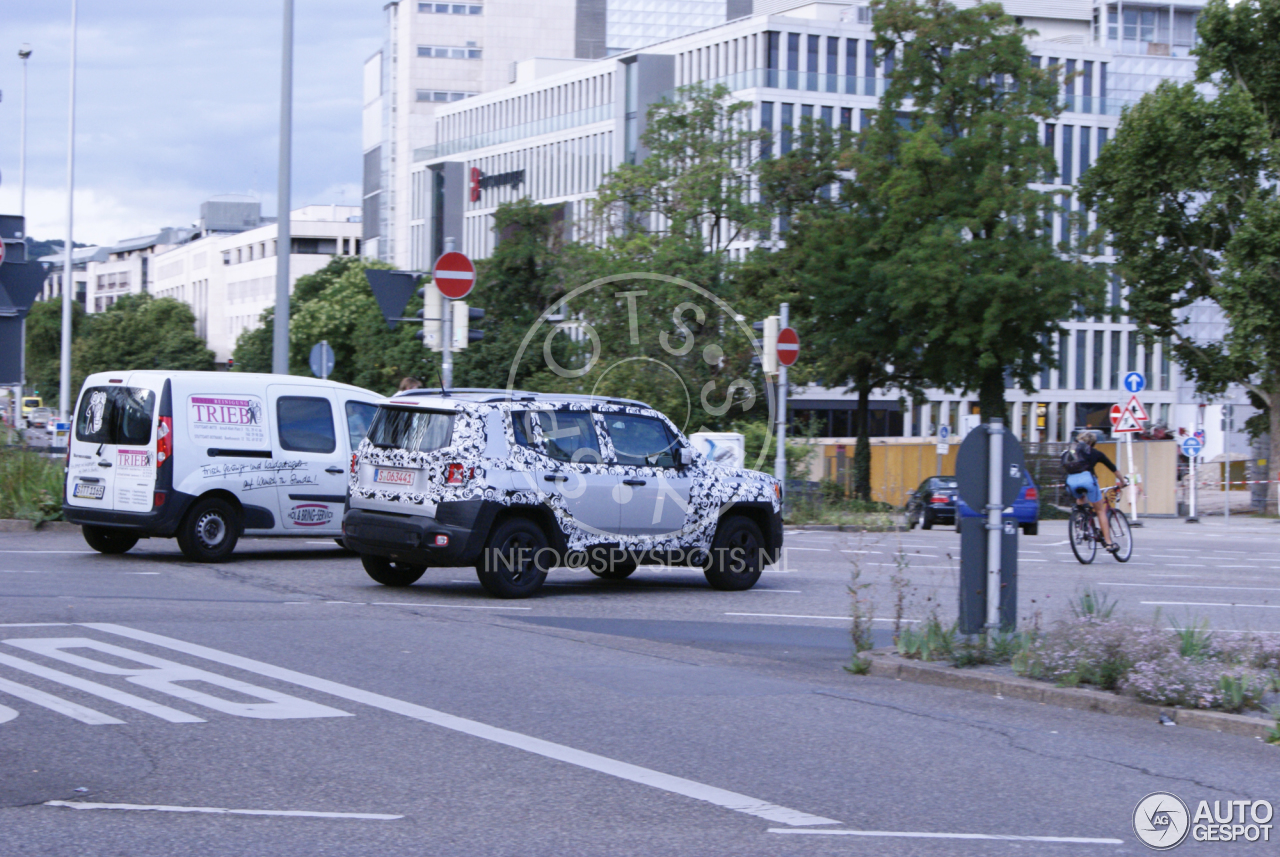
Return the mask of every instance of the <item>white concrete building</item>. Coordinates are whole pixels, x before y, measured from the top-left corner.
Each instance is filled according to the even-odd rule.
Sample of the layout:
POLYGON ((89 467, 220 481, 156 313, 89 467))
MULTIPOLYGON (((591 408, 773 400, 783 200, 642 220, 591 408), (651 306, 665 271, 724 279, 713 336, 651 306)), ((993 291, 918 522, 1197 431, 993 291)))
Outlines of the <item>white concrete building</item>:
POLYGON ((105 258, 92 260, 86 265, 87 280, 86 311, 90 313, 103 312, 123 296, 151 290, 150 286, 154 281, 153 257, 191 240, 199 232, 195 227, 187 228, 167 228, 156 234, 125 240, 105 248, 105 258))
MULTIPOLYGON (((807 117, 856 129, 865 126, 877 105, 889 71, 874 60, 870 10, 864 3, 824 2, 756 3, 757 10, 775 10, 566 69, 530 62, 518 63, 513 85, 437 109, 433 143, 414 151, 409 257, 422 264, 439 254, 445 236, 458 236, 462 251, 484 258, 493 248, 492 214, 500 203, 522 197, 564 206, 567 220, 579 222, 603 175, 625 160, 644 157, 637 144, 649 105, 681 85, 725 83, 738 99, 753 102, 753 123, 772 132, 773 151, 787 151, 791 129, 807 117)), ((1059 161, 1059 177, 1042 189, 1055 194, 1067 212, 1080 210, 1071 188, 1115 131, 1122 108, 1166 79, 1190 80, 1194 73, 1194 21, 1200 4, 1091 3, 1086 0, 1007 0, 1005 10, 1039 32, 1029 46, 1041 67, 1059 66, 1070 80, 1063 88, 1064 112, 1041 132, 1059 161)), ((1014 430, 1025 440, 1063 440, 1074 427, 1107 425, 1107 410, 1123 393, 1122 376, 1135 368, 1148 376, 1143 400, 1155 423, 1171 424, 1180 376, 1160 344, 1144 348, 1127 319, 1067 319, 1057 349, 1062 368, 1043 373, 1037 393, 1009 390, 1014 430)), ((932 436, 944 423, 957 433, 961 416, 976 410, 976 394, 961 397, 936 390, 923 408, 902 404, 896 391, 875 397, 872 433, 883 436, 932 436)), ((799 420, 817 417, 832 437, 852 436, 856 403, 836 389, 797 390, 791 402, 799 420)), ((1067 238, 1067 218, 1057 217, 1055 234, 1067 238)), ((1122 306, 1122 284, 1112 281, 1112 300, 1122 306)))
MULTIPOLYGON (((206 231, 202 236, 153 257, 148 290, 157 297, 171 297, 191 305, 196 317, 197 334, 204 338, 222 365, 231 357, 240 332, 258 327, 261 312, 275 302, 277 227, 275 221, 234 233, 206 231)), ((362 253, 360 211, 356 206, 308 205, 291 212, 292 253, 290 260, 290 289, 299 277, 315 272, 327 265, 333 256, 358 256, 362 253)))
POLYGON ((384 45, 364 66, 363 133, 364 171, 363 189, 364 239, 368 254, 404 268, 421 266, 410 245, 412 151, 435 143, 433 115, 442 107, 517 82, 517 64, 535 60, 540 74, 566 69, 596 59, 714 26, 751 13, 751 0, 545 0, 533 4, 511 0, 472 0, 463 3, 392 0, 384 6, 388 32, 384 45))

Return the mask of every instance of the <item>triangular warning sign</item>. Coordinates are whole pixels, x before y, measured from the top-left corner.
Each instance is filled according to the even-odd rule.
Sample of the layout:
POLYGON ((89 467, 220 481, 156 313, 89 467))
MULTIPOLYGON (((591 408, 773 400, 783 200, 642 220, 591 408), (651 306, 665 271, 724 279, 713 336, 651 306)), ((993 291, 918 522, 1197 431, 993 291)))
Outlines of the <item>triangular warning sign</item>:
POLYGON ((1132 411, 1126 408, 1122 414, 1118 423, 1112 430, 1113 433, 1134 433, 1142 431, 1142 427, 1137 421, 1132 411))
POLYGON ((1133 395, 1129 401, 1126 410, 1133 415, 1134 419, 1140 422, 1145 422, 1150 420, 1150 418, 1136 395, 1133 395))

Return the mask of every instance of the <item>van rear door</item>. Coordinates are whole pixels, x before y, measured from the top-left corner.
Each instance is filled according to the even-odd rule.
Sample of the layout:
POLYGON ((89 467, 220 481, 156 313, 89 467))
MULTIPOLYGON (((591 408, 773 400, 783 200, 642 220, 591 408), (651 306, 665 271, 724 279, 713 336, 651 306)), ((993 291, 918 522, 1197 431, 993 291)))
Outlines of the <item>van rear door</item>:
POLYGON ((77 407, 71 442, 67 500, 69 505, 129 512, 149 512, 152 508, 156 478, 155 455, 153 443, 157 396, 155 391, 144 387, 127 386, 123 380, 110 379, 107 383, 86 384, 77 407))
POLYGON ((274 418, 272 473, 264 474, 263 481, 275 486, 281 518, 281 526, 285 532, 340 535, 342 512, 347 490, 348 456, 345 442, 339 442, 337 401, 331 389, 313 386, 268 385, 268 405, 274 418))

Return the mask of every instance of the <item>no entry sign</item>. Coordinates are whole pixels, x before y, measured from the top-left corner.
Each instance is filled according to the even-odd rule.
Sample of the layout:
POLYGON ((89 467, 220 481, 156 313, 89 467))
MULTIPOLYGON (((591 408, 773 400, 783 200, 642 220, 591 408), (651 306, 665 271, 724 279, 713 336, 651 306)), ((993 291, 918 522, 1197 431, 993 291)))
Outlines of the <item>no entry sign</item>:
POLYGON ((461 299, 467 296, 473 288, 475 279, 475 268, 468 256, 458 252, 448 252, 439 257, 432 271, 434 284, 443 296, 450 299, 461 299))
POLYGON ((1124 408, 1118 404, 1113 404, 1110 409, 1109 418, 1112 426, 1116 426, 1120 421, 1124 412, 1124 408))
POLYGON ((794 329, 788 327, 779 331, 776 348, 779 363, 785 366, 792 366, 798 358, 799 352, 799 340, 798 335, 794 329))

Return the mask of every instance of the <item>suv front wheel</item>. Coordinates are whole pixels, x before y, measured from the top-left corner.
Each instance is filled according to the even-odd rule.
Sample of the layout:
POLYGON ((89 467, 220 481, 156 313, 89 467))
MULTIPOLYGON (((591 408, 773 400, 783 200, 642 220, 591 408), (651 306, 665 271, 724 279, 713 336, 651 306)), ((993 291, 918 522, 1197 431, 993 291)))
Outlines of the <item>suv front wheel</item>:
POLYGON ((498 525, 492 533, 477 562, 476 568, 479 581, 487 593, 500 598, 524 598, 535 594, 542 585, 551 566, 550 547, 547 537, 538 525, 524 518, 511 518, 498 525))
POLYGON ((738 591, 750 589, 759 579, 763 571, 765 541, 759 528, 754 521, 742 516, 734 516, 721 519, 712 543, 708 565, 704 568, 704 575, 713 589, 728 591, 738 591))

